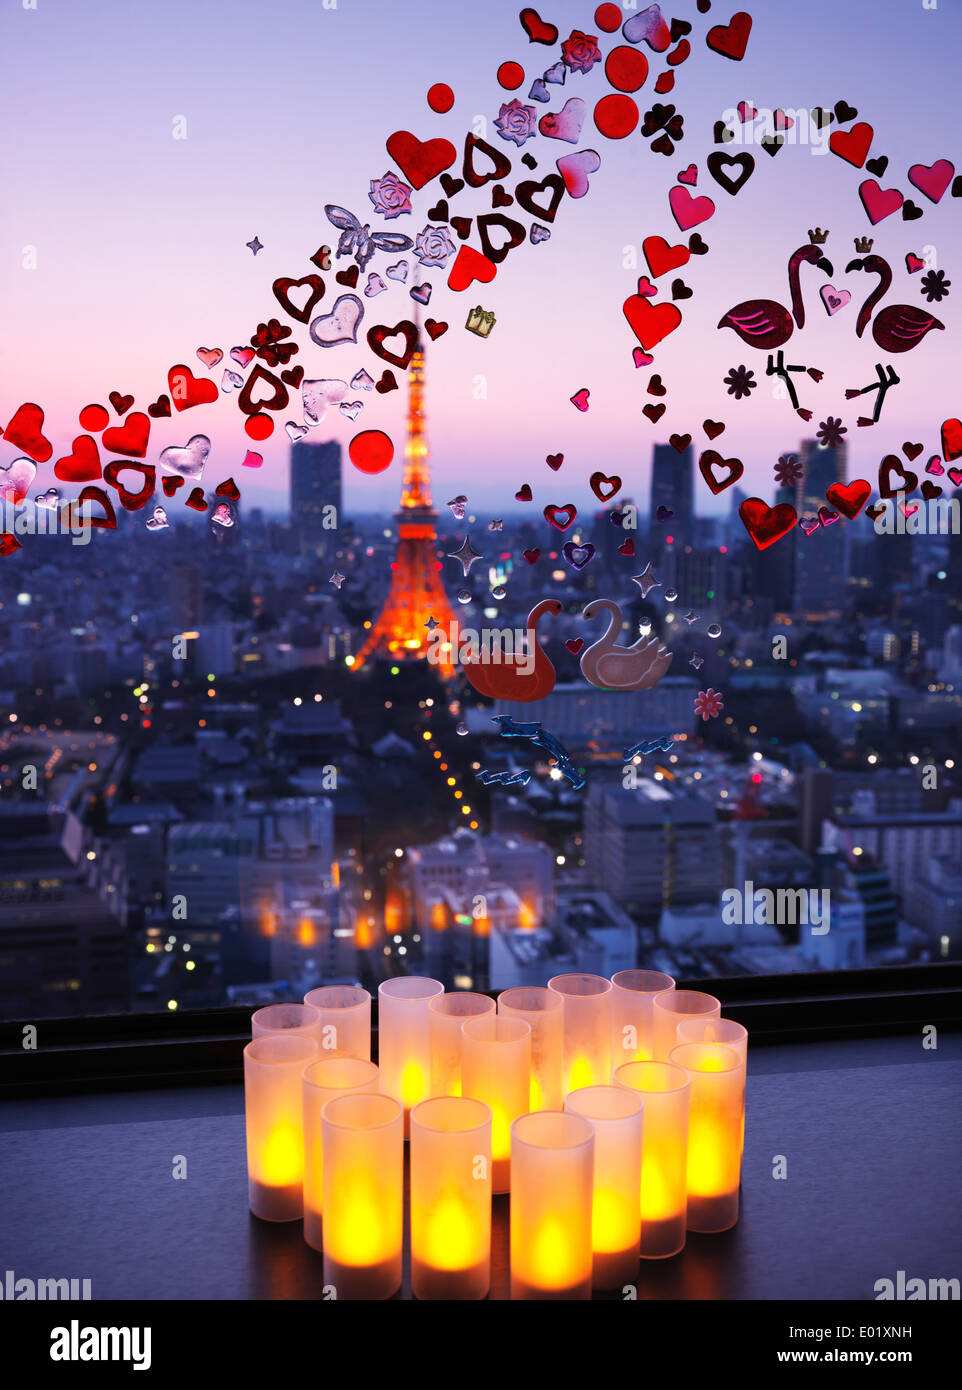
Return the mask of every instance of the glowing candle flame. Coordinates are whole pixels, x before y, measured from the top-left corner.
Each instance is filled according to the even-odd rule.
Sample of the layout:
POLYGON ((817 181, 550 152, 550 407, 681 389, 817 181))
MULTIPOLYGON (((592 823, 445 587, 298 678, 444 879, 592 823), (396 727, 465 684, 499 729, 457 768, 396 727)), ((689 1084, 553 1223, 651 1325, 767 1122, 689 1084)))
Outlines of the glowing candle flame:
POLYGON ((426 1091, 425 1075, 422 1068, 417 1062, 407 1062, 402 1073, 400 1086, 402 1102, 407 1110, 424 1098, 426 1091))
POLYGON ((442 1194, 426 1218, 422 1240, 421 1259, 436 1269, 453 1271, 466 1269, 477 1263, 479 1256, 479 1237, 471 1210, 455 1191, 442 1194))
POLYGON ((274 1126, 264 1146, 261 1162, 262 1180, 271 1186, 287 1186, 303 1181, 303 1143, 300 1130, 290 1121, 282 1121, 274 1126))

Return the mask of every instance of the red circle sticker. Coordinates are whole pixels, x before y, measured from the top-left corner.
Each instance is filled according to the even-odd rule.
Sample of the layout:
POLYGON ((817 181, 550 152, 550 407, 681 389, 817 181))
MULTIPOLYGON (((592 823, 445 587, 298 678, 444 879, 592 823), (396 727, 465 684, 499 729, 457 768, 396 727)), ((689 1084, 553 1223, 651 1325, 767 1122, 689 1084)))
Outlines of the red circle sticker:
POLYGON ((352 463, 363 473, 374 474, 384 471, 392 462, 394 455, 394 445, 390 437, 380 430, 366 430, 355 435, 349 445, 348 452, 352 463))

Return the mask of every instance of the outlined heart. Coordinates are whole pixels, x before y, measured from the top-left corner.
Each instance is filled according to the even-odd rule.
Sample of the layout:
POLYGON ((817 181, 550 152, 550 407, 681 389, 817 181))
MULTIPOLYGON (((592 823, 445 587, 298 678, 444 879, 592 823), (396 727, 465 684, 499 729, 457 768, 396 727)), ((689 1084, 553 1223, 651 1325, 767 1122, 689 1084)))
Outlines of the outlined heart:
POLYGON ((288 316, 300 323, 307 324, 313 310, 323 297, 325 292, 325 284, 319 275, 310 274, 298 279, 287 277, 280 277, 273 282, 272 288, 274 295, 281 307, 288 316), (303 305, 299 306, 290 299, 291 289, 299 289, 307 286, 309 292, 303 305))
POLYGON ((561 506, 554 504, 548 504, 544 509, 544 517, 561 532, 567 530, 577 517, 577 509, 574 503, 568 503, 561 506), (558 519, 564 517, 563 521, 558 519))
POLYGON ((740 479, 744 471, 744 464, 738 458, 724 459, 716 450, 705 450, 699 458, 699 469, 712 494, 718 495, 740 479), (728 469, 728 475, 722 481, 717 477, 715 470, 720 466, 728 469))
POLYGON ((618 493, 622 486, 622 478, 617 475, 606 476, 602 471, 596 471, 590 477, 589 484, 596 497, 603 502, 608 501, 618 493))

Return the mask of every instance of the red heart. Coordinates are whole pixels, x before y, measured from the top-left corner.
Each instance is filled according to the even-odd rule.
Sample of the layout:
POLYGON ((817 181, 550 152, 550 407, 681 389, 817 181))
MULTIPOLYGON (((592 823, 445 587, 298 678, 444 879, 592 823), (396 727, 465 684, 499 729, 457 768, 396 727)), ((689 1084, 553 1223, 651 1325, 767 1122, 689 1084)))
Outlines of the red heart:
POLYGON ((924 447, 921 443, 913 444, 909 442, 905 442, 902 447, 905 455, 911 461, 918 457, 924 447))
MULTIPOLYGON (((139 458, 143 457, 146 453, 150 430, 150 421, 147 415, 141 412, 132 412, 122 425, 105 430, 102 436, 102 443, 105 450, 139 458)), ((209 383, 214 393, 213 399, 217 399, 217 391, 213 383, 209 383)))
POLYGON ((527 563, 533 565, 540 558, 541 552, 540 548, 532 548, 523 551, 523 556, 527 563))
POLYGON ((859 186, 859 195, 868 216, 873 225, 897 211, 903 204, 903 195, 896 189, 882 190, 876 180, 867 180, 859 186))
POLYGON ((553 471, 557 471, 562 465, 564 458, 564 454, 554 454, 546 456, 546 462, 553 471))
POLYGON ((637 293, 647 298, 652 298, 656 296, 658 292, 657 288, 650 280, 647 276, 643 276, 638 280, 637 293))
POLYGON ((170 402, 169 398, 166 394, 162 394, 155 403, 148 406, 148 414, 153 418, 170 417, 170 402))
POLYGON ((798 518, 794 507, 787 503, 782 503, 771 509, 761 498, 753 497, 744 500, 739 508, 739 514, 754 543, 759 550, 764 550, 788 533, 797 523, 798 518))
POLYGON ((286 369, 281 372, 281 377, 282 381, 296 389, 300 386, 304 376, 304 368, 299 365, 292 368, 286 369))
POLYGON ((932 500, 943 495, 943 489, 929 480, 923 480, 921 487, 922 496, 926 500, 932 500))
POLYGON ((420 189, 453 164, 457 156, 457 150, 447 139, 435 138, 422 143, 409 131, 395 131, 386 141, 387 151, 414 189, 420 189))
POLYGON ((910 251, 905 257, 906 267, 910 274, 916 273, 925 267, 926 262, 910 251))
POLYGON ((275 296, 285 313, 298 322, 305 324, 309 322, 312 311, 322 298, 325 292, 325 285, 320 276, 310 274, 299 279, 280 277, 273 282, 272 289, 275 296), (290 302, 289 292, 293 288, 307 286, 311 291, 304 306, 300 308, 290 302))
POLYGON ((529 484, 525 483, 515 494, 515 499, 524 502, 531 501, 533 496, 531 488, 529 484))
POLYGON ((403 370, 407 368, 414 354, 418 340, 418 330, 414 323, 409 320, 403 320, 392 328, 385 325, 376 325, 367 331, 367 341, 372 350, 377 356, 403 370), (385 340, 398 335, 403 335, 405 339, 405 347, 403 352, 397 355, 384 347, 385 340))
POLYGON ((177 490, 185 484, 185 478, 179 475, 164 475, 161 480, 164 493, 168 498, 173 497, 177 490))
POLYGON ((664 396, 668 390, 663 384, 660 374, 653 374, 648 383, 647 389, 648 393, 657 396, 664 396))
POLYGON ((542 20, 537 11, 532 8, 523 8, 519 16, 522 25, 529 37, 529 41, 551 46, 557 41, 559 32, 557 27, 542 20))
POLYGON ((835 509, 851 520, 858 516, 871 494, 872 487, 866 480, 856 479, 848 484, 837 483, 830 485, 825 496, 835 509))
POLYGON ((724 459, 716 450, 706 450, 699 459, 699 469, 703 478, 713 494, 717 495, 739 480, 744 471, 744 464, 738 458, 724 459), (720 481, 715 477, 714 469, 716 465, 722 465, 729 469, 729 473, 725 481, 720 481))
POLYGON ((34 403, 25 403, 19 407, 4 430, 0 432, 8 443, 21 450, 36 462, 47 462, 53 454, 53 447, 43 435, 44 410, 34 403))
POLYGON ((665 403, 655 405, 650 403, 643 407, 643 412, 648 419, 653 423, 657 422, 665 412, 666 408, 665 403))
POLYGON ((207 505, 202 487, 196 486, 185 501, 185 505, 199 511, 204 512, 207 510, 207 505))
POLYGON ((239 500, 241 495, 232 477, 231 477, 218 484, 215 490, 215 496, 226 497, 233 501, 239 500))
POLYGON ((943 422, 941 428, 942 458, 948 462, 962 455, 962 423, 956 417, 943 422))
POLYGON ((177 364, 168 370, 168 386, 175 408, 179 412, 198 405, 215 401, 219 398, 216 384, 211 379, 198 379, 194 377, 189 367, 183 364, 177 364))
POLYGON ((691 435, 687 433, 683 435, 679 435, 674 433, 669 437, 669 442, 676 451, 680 453, 684 453, 691 443, 691 435))
POLYGON ((337 283, 350 288, 354 288, 358 285, 359 269, 357 265, 352 265, 347 269, 336 273, 335 278, 337 283))
POLYGON ((642 248, 652 275, 657 279, 663 274, 686 264, 690 258, 691 253, 688 247, 681 245, 670 246, 661 236, 649 236, 643 240, 642 248))
POLYGON ((935 203, 939 202, 952 180, 955 170, 951 162, 941 158, 931 166, 925 166, 921 164, 913 165, 908 172, 909 181, 935 203))
POLYGON ((574 503, 558 506, 552 503, 546 506, 543 513, 546 519, 560 531, 565 531, 573 523, 577 516, 577 509, 574 503), (558 517, 564 515, 566 519, 559 522, 558 517))
POLYGON ((99 453, 96 442, 92 437, 82 435, 74 439, 71 454, 58 459, 54 466, 55 477, 64 482, 88 482, 100 478, 102 474, 99 453))
POLYGON ((682 314, 672 302, 653 306, 649 300, 638 295, 628 296, 623 305, 623 312, 642 347, 648 351, 678 327, 682 320, 682 314))
POLYGON ((580 652, 584 644, 584 638, 567 639, 565 643, 566 648, 572 655, 577 656, 580 652))
POLYGON ((663 72, 658 77, 655 84, 655 91, 659 94, 665 94, 669 92, 673 89, 675 77, 673 72, 663 72))
POLYGON ((725 428, 725 424, 721 422, 717 422, 707 418, 703 423, 703 428, 709 439, 714 439, 723 432, 725 428))
POLYGON ((863 166, 874 136, 873 128, 867 123, 859 122, 848 131, 837 130, 830 136, 829 145, 831 151, 858 169, 863 166))
POLYGON ((431 340, 434 341, 448 330, 448 323, 443 321, 436 321, 429 317, 425 322, 425 328, 431 340))
POLYGON ((82 489, 76 500, 76 504, 82 507, 84 503, 96 501, 102 506, 104 514, 102 518, 91 517, 88 524, 94 528, 116 530, 116 514, 108 495, 102 488, 95 486, 87 486, 82 489))
POLYGON ((12 533, 5 532, 0 535, 0 556, 7 556, 22 548, 21 544, 16 539, 12 533))
POLYGON ((590 487, 598 499, 603 502, 611 499, 620 489, 622 485, 622 479, 616 475, 607 476, 598 470, 592 474, 589 480, 590 487))
POLYGON ((744 56, 752 25, 751 16, 744 12, 736 12, 727 26, 718 25, 710 29, 706 37, 707 46, 717 53, 734 61, 741 60, 744 56))
POLYGON ((715 206, 712 200, 706 196, 693 196, 686 187, 677 185, 672 187, 669 194, 669 202, 672 213, 681 230, 685 231, 709 219, 715 213, 715 206))
POLYGON ((154 465, 124 460, 113 460, 106 465, 103 476, 105 481, 117 490, 122 507, 128 511, 135 511, 143 507, 155 491, 156 479, 156 470, 154 465), (142 474, 144 481, 140 491, 132 492, 118 481, 118 474, 126 470, 133 470, 142 474))
POLYGON ((457 257, 452 266, 448 279, 448 287, 458 292, 465 290, 476 280, 482 283, 489 283, 496 275, 497 267, 489 260, 474 248, 464 245, 460 249, 457 257))
POLYGON ((134 403, 135 399, 133 395, 122 395, 115 391, 110 391, 108 398, 118 416, 123 416, 131 407, 134 403))
POLYGON ((635 551, 633 539, 629 537, 618 547, 619 553, 627 557, 634 557, 635 551))
POLYGON ((391 391, 397 389, 397 381, 390 369, 385 369, 380 379, 376 384, 375 389, 379 394, 386 394, 391 391))

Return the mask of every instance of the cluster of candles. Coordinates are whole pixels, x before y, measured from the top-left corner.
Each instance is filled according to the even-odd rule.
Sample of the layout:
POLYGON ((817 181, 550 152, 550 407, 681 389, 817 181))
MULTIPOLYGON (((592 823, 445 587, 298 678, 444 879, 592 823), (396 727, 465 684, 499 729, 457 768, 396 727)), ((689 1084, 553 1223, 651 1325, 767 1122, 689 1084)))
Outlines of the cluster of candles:
POLYGON ((401 1286, 405 1141, 409 1143, 412 1292, 422 1299, 482 1299, 489 1292, 492 1196, 510 1193, 511 1298, 515 1299, 590 1298, 592 1288, 616 1289, 636 1280, 640 1258, 669 1258, 683 1249, 687 1231, 722 1232, 738 1221, 748 1033, 740 1024, 721 1018, 721 1003, 706 993, 676 989, 670 975, 634 969, 605 978, 588 974, 557 975, 544 987, 513 987, 494 998, 471 992, 445 993, 442 983, 425 977, 397 977, 379 985, 378 1065, 371 1062, 371 995, 361 988, 334 986, 311 990, 302 1004, 279 1004, 255 1011, 245 1057, 245 1101, 250 1210, 268 1222, 302 1220, 305 1241, 324 1256, 324 1280, 340 1298, 389 1299, 401 1286))

